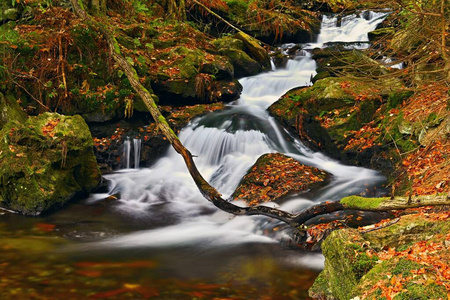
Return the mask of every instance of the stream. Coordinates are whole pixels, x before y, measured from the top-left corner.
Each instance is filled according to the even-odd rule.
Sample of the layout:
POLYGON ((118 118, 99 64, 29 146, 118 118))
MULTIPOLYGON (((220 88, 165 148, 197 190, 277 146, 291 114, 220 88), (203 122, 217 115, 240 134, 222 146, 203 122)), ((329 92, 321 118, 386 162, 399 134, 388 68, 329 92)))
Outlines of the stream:
MULTIPOLYGON (((0 216, 0 230, 2 247, 0 293, 2 299, 16 298, 53 299, 119 298, 194 299, 306 299, 308 289, 323 266, 322 254, 302 252, 283 246, 290 238, 290 230, 280 222, 263 217, 235 217, 218 210, 202 197, 190 176, 181 157, 172 148, 150 168, 129 168, 104 176, 108 182, 109 190, 74 203, 50 215, 32 218, 6 213, 0 216), (121 195, 116 200, 112 195, 121 195)), ((360 16, 352 15, 339 20, 333 16, 324 16, 321 30, 316 43, 307 44, 282 68, 240 80, 243 90, 241 98, 220 111, 211 113, 194 120, 180 132, 179 138, 195 157, 195 161, 201 173, 225 198, 231 195, 248 169, 263 153, 280 152, 292 157, 302 163, 320 168, 332 174, 332 181, 308 198, 300 196, 291 197, 279 204, 268 203, 293 213, 321 201, 339 199, 348 195, 373 192, 385 179, 376 171, 342 164, 321 153, 311 151, 279 125, 265 110, 290 89, 311 84, 310 80, 315 73, 316 63, 311 57, 310 50, 334 42, 359 42, 358 47, 369 41, 367 34, 386 18, 387 12, 364 12, 360 16)), ((128 140, 127 155, 131 155, 131 142, 128 140)), ((282 45, 285 52, 295 44, 282 45)), ((134 142, 134 148, 139 149, 139 143, 134 142)))

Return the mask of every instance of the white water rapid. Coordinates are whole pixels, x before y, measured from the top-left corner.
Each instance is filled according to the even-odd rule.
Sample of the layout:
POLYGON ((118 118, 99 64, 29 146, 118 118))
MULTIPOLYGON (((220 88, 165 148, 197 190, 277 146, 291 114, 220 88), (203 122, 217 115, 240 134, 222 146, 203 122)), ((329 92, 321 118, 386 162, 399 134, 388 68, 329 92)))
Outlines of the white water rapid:
MULTIPOLYGON (((337 200, 346 195, 360 193, 384 180, 383 177, 373 170, 357 167, 344 165, 322 154, 307 149, 301 142, 290 135, 267 113, 266 108, 286 92, 295 87, 309 85, 311 77, 315 74, 316 63, 305 50, 299 55, 290 60, 285 68, 242 79, 243 92, 239 100, 229 106, 223 111, 211 113, 195 120, 180 132, 180 139, 195 157, 195 161, 204 177, 226 197, 230 196, 252 164, 264 153, 279 152, 289 155, 302 163, 318 167, 332 174, 334 178, 326 187, 319 191, 314 199, 295 197, 282 204, 280 208, 289 211, 297 211, 322 200, 337 200)), ((94 247, 119 248, 146 247, 178 247, 191 246, 207 248, 248 243, 276 243, 283 235, 269 237, 262 234, 266 226, 272 227, 280 223, 261 217, 234 217, 218 210, 202 197, 190 176, 181 157, 173 149, 169 149, 168 154, 150 168, 136 170, 128 169, 105 176, 110 182, 110 193, 93 195, 90 200, 94 202, 112 194, 120 194, 118 210, 123 213, 132 215, 136 218, 149 218, 153 220, 153 228, 108 239, 96 243, 94 247)), ((365 13, 366 18, 353 15, 341 20, 339 28, 335 17, 324 17, 324 24, 317 44, 308 44, 309 48, 335 41, 367 41, 367 32, 374 29, 383 19, 386 13, 365 13)), ((320 257, 311 260, 320 267, 322 263, 320 257)))

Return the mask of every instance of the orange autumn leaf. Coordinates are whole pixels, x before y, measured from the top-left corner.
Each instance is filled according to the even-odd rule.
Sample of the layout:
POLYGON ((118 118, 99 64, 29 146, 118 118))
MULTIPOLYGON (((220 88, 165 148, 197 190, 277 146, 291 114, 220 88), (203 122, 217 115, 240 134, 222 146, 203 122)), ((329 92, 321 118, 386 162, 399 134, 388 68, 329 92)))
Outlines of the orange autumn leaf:
POLYGON ((36 222, 35 227, 38 231, 49 232, 53 231, 56 226, 57 225, 52 224, 42 223, 37 223, 36 222))

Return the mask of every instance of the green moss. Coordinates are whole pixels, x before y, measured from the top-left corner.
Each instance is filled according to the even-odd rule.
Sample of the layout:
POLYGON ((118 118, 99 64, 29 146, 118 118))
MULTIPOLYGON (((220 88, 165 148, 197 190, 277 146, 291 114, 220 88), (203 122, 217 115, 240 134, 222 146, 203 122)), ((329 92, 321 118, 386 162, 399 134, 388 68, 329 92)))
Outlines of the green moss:
POLYGON ((333 296, 329 286, 329 282, 325 272, 321 272, 318 276, 309 290, 309 296, 310 296, 315 299, 324 299, 330 297, 330 298, 333 296))
POLYGON ((172 129, 165 118, 161 115, 158 118, 158 119, 160 123, 165 125, 169 130, 170 134, 171 132, 172 137, 175 137, 173 138, 178 139, 178 137, 172 129))
POLYGON ((369 257, 365 252, 359 252, 351 266, 352 267, 352 271, 355 275, 356 279, 358 280, 362 277, 370 270, 374 267, 376 263, 379 259, 376 255, 369 257))
POLYGON ((410 97, 415 93, 411 91, 400 91, 398 92, 393 92, 388 95, 388 103, 387 108, 389 109, 394 108, 400 105, 404 101, 410 97))
POLYGON ((407 259, 401 258, 392 270, 392 274, 395 275, 401 274, 405 277, 406 276, 412 276, 411 270, 416 270, 422 267, 424 267, 423 266, 417 263, 407 259))
POLYGON ((88 192, 96 186, 100 179, 100 174, 93 152, 93 142, 88 127, 81 116, 70 117, 49 113, 45 113, 36 117, 29 118, 26 122, 11 121, 6 124, 0 132, 5 138, 0 141, 0 201, 2 205, 24 214, 37 215, 53 207, 61 205, 70 199, 77 192, 88 192))
POLYGON ((366 198, 358 196, 349 196, 341 199, 340 202, 348 209, 373 209, 377 208, 384 202, 389 200, 389 198, 387 197, 373 198, 366 198))
POLYGON ((420 284, 412 282, 408 282, 406 285, 406 292, 402 292, 398 294, 394 297, 394 300, 398 300, 421 299, 426 300, 431 299, 445 299, 448 295, 445 286, 439 285, 433 284, 435 283, 429 284, 420 284))

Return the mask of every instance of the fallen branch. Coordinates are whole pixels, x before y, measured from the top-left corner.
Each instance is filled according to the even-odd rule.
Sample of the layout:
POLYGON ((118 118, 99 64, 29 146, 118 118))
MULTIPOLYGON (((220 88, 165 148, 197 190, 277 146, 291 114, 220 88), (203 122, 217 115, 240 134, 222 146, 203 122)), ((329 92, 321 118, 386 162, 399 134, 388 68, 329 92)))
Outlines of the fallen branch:
POLYGON ((203 196, 221 210, 238 216, 262 215, 277 219, 297 229, 303 229, 304 222, 316 216, 342 210, 349 209, 368 211, 385 211, 431 205, 450 205, 450 199, 445 196, 433 197, 425 196, 412 199, 399 197, 392 200, 389 198, 377 198, 371 199, 354 196, 344 198, 340 201, 322 203, 309 208, 297 214, 293 214, 274 208, 263 206, 245 207, 241 207, 229 202, 222 198, 221 194, 202 177, 195 164, 191 153, 184 146, 170 127, 165 119, 160 112, 154 100, 157 96, 143 86, 140 82, 136 71, 121 54, 120 47, 112 31, 103 23, 98 22, 85 11, 76 0, 71 0, 75 13, 100 31, 104 36, 107 42, 110 54, 116 63, 124 72, 135 91, 141 97, 159 128, 174 148, 183 158, 190 174, 203 196))
POLYGON ((90 24, 95 26, 104 36, 107 42, 110 54, 116 63, 124 72, 135 91, 141 97, 159 128, 177 152, 182 155, 189 172, 203 196, 217 207, 222 210, 235 215, 262 215, 274 218, 284 222, 296 228, 296 223, 293 221, 294 215, 277 209, 263 206, 251 207, 240 207, 223 199, 220 193, 204 179, 198 170, 193 160, 192 154, 184 146, 170 127, 166 120, 159 111, 154 99, 156 96, 144 87, 139 81, 138 75, 135 70, 121 54, 120 47, 111 30, 104 24, 97 21, 86 12, 79 4, 76 0, 71 0, 72 5, 76 14, 80 17, 86 19, 90 24))

